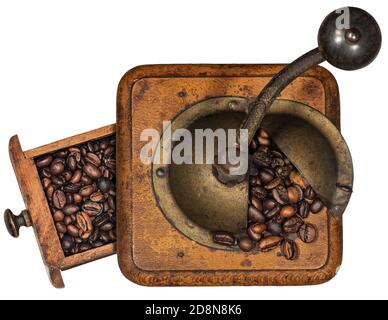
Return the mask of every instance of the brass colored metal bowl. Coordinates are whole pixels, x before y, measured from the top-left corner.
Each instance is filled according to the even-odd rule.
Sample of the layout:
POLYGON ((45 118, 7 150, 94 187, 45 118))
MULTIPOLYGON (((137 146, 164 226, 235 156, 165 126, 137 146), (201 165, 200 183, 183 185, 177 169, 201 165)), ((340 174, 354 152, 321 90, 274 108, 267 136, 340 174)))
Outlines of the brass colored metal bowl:
MULTIPOLYGON (((286 100, 276 100, 262 122, 262 127, 320 195, 333 214, 342 214, 349 200, 353 181, 353 171, 350 153, 344 140, 337 128, 321 113, 303 104, 286 100)), ((246 227, 247 219, 249 189, 247 180, 231 187, 220 182, 213 174, 211 164, 152 164, 152 179, 155 196, 160 208, 170 223, 187 237, 203 245, 218 249, 235 250, 213 243, 211 232, 217 230, 223 230, 235 233, 246 227)), ((238 97, 218 97, 202 101, 185 110, 173 119, 171 125, 172 132, 179 128, 185 128, 191 131, 195 129, 238 129, 249 110, 249 99, 238 97)), ((167 147, 159 144, 156 153, 162 152, 167 147)))

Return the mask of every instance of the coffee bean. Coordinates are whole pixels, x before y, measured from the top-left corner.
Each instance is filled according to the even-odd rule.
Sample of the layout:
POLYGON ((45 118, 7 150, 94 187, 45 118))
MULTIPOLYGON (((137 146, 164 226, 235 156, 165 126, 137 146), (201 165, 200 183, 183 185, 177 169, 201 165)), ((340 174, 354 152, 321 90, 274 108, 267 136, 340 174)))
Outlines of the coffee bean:
POLYGON ((282 231, 282 226, 276 222, 275 221, 271 221, 267 223, 267 230, 273 235, 280 235, 282 231))
POLYGON ((251 196, 251 204, 258 210, 262 212, 263 210, 263 201, 257 197, 255 196, 251 196))
POLYGON ((288 260, 293 260, 297 257, 298 249, 296 243, 293 241, 285 241, 281 246, 281 251, 284 257, 288 260))
POLYGON ((39 168, 41 168, 49 166, 53 159, 54 158, 50 155, 46 155, 48 156, 45 156, 41 158, 36 161, 36 166, 39 168))
POLYGON ((103 213, 99 215, 93 220, 93 225, 97 228, 99 228, 107 222, 110 221, 110 217, 108 213, 103 213))
POLYGON ((301 187, 299 185, 295 184, 296 185, 291 186, 288 188, 287 189, 287 194, 289 201, 289 202, 294 204, 302 200, 303 196, 303 191, 301 187))
POLYGON ((77 168, 77 161, 75 156, 72 155, 71 154, 67 160, 67 165, 70 171, 74 172, 77 168))
POLYGON ((63 191, 65 192, 72 193, 77 193, 80 189, 82 185, 79 183, 70 183, 68 184, 63 187, 63 191))
POLYGON ((258 186, 251 188, 251 193, 260 199, 264 199, 267 195, 267 191, 264 187, 258 186))
POLYGON ((310 208, 311 212, 315 214, 316 213, 320 212, 323 209, 324 205, 320 198, 315 198, 311 204, 310 208))
POLYGON ((42 179, 42 184, 44 189, 48 188, 52 183, 51 179, 45 177, 45 178, 42 179))
POLYGON ((73 225, 68 225, 67 227, 67 231, 70 235, 74 237, 78 237, 79 229, 73 225))
POLYGON ((248 213, 248 220, 254 222, 263 223, 265 222, 266 218, 262 212, 258 210, 253 206, 249 206, 248 213))
POLYGON ((265 224, 255 223, 253 224, 252 224, 248 227, 247 232, 248 235, 252 240, 257 241, 261 239, 263 233, 266 229, 266 225, 265 224))
POLYGON ((289 218, 295 215, 296 213, 296 208, 294 206, 290 205, 286 205, 282 207, 279 214, 280 214, 281 217, 285 218, 289 218))
POLYGON ((267 211, 274 209, 277 205, 278 207, 278 204, 274 199, 270 198, 267 198, 263 200, 263 208, 266 212, 267 211))
POLYGON ((274 208, 268 211, 265 211, 265 214, 267 219, 271 219, 277 215, 280 211, 281 209, 280 205, 276 205, 274 208))
POLYGON ((66 204, 66 197, 63 191, 59 190, 57 190, 53 193, 52 198, 53 204, 55 208, 60 209, 62 209, 66 204))
POLYGON ((61 243, 62 247, 65 252, 71 250, 74 246, 75 245, 73 237, 72 237, 69 235, 65 234, 62 239, 61 243))
POLYGON ((74 194, 73 195, 73 202, 77 204, 81 202, 83 198, 82 197, 80 194, 76 193, 74 194))
POLYGON ((279 236, 270 236, 263 238, 258 244, 258 248, 263 252, 267 252, 276 248, 282 242, 283 238, 279 236))
POLYGON ((100 192, 95 192, 90 195, 89 199, 94 202, 101 202, 105 200, 104 194, 100 192))
POLYGON ((284 179, 288 178, 291 172, 290 168, 287 166, 279 166, 275 168, 275 172, 276 176, 282 179, 284 179))
POLYGON ((309 200, 313 200, 315 198, 316 194, 315 192, 311 186, 310 186, 306 187, 306 188, 304 192, 304 197, 309 200))
POLYGON ((62 222, 57 222, 55 225, 58 232, 63 233, 64 233, 68 230, 67 229, 66 225, 62 222))
POLYGON ((89 243, 81 243, 79 247, 79 251, 82 252, 86 251, 92 248, 92 245, 89 243))
POLYGON ((253 161, 257 166, 262 167, 269 167, 271 164, 271 158, 266 152, 262 151, 257 151, 259 152, 254 153, 252 157, 253 161))
POLYGON ((308 203, 304 200, 302 200, 299 204, 299 206, 298 213, 300 217, 304 219, 308 217, 310 211, 310 207, 308 203))
POLYGON ((268 183, 264 186, 266 190, 271 190, 275 188, 281 184, 282 182, 282 180, 278 177, 274 179, 268 183))
POLYGON ((79 194, 83 197, 87 197, 91 195, 95 190, 94 186, 91 184, 86 186, 85 186, 79 190, 79 194))
POLYGON ((299 237, 303 242, 310 243, 314 241, 316 239, 317 231, 315 226, 309 223, 308 223, 301 226, 298 232, 299 237))
POLYGON ((98 181, 97 185, 100 191, 104 193, 106 193, 110 191, 111 187, 111 182, 108 178, 102 177, 98 180, 98 181))
POLYGON ((101 177, 101 171, 94 165, 90 163, 86 163, 83 168, 83 170, 87 176, 89 176, 92 180, 97 179, 101 177))
POLYGON ((65 180, 62 176, 52 176, 51 180, 52 182, 55 186, 60 187, 64 185, 66 181, 65 180))
POLYGON ((82 171, 80 169, 76 169, 73 174, 71 180, 70 178, 70 182, 74 184, 78 184, 80 182, 82 175, 82 171))
POLYGON ((73 220, 71 216, 65 216, 63 221, 65 224, 67 226, 73 223, 73 220))
POLYGON ((74 204, 70 204, 65 206, 64 206, 62 210, 65 215, 70 215, 74 214, 80 210, 79 206, 74 204))
POLYGON ((64 213, 60 210, 56 210, 53 215, 53 218, 55 222, 58 222, 63 221, 64 217, 65 217, 64 213))
POLYGON ((101 165, 101 161, 100 158, 94 153, 91 152, 87 153, 85 157, 85 161, 89 162, 90 163, 96 167, 99 167, 101 165))
POLYGON ((96 240, 96 241, 92 243, 93 248, 97 248, 103 246, 105 243, 104 242, 100 240, 96 240))
POLYGON ((103 209, 103 205, 99 203, 89 201, 85 203, 84 203, 82 207, 82 211, 86 213, 90 216, 95 216, 99 215, 102 211, 103 209))
POLYGON ((259 177, 260 179, 263 184, 266 184, 274 179, 274 174, 272 170, 267 168, 265 168, 259 172, 259 177))
POLYGON ((53 175, 57 175, 61 174, 64 170, 65 169, 65 165, 62 162, 58 161, 56 162, 52 162, 50 166, 50 173, 53 175))
POLYGON ((285 221, 283 224, 283 228, 284 232, 289 233, 294 233, 298 232, 299 228, 303 225, 303 220, 296 216, 293 216, 285 221))
POLYGON ((64 158, 68 155, 68 151, 64 149, 65 150, 60 150, 54 153, 53 156, 56 158, 64 158))
POLYGON ((254 246, 252 239, 247 236, 241 236, 238 241, 238 245, 241 250, 245 252, 248 252, 252 250, 254 246))
POLYGON ((218 231, 213 233, 213 241, 218 244, 226 246, 231 246, 235 244, 235 239, 233 235, 231 233, 223 231, 218 231))
POLYGON ((104 224, 100 227, 100 230, 104 231, 108 231, 112 230, 114 226, 113 225, 113 224, 109 222, 104 224))
POLYGON ((249 179, 249 185, 253 187, 254 186, 260 185, 260 181, 258 177, 259 176, 250 176, 249 179))
POLYGON ((278 185, 275 189, 272 190, 272 195, 275 200, 280 204, 283 204, 288 203, 289 199, 288 198, 288 193, 286 188, 282 185, 278 185))

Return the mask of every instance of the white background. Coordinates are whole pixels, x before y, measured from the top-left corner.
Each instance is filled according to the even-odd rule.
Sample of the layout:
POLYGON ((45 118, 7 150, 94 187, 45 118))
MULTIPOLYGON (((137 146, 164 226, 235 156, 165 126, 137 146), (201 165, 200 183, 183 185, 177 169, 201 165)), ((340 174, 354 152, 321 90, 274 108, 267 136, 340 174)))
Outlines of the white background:
MULTIPOLYGON (((386 1, 215 1, 70 1, 14 1, 0 3, 0 209, 10 208, 16 212, 23 208, 23 202, 7 153, 8 139, 18 133, 24 150, 115 122, 115 100, 118 81, 128 69, 141 64, 170 63, 286 63, 316 46, 316 36, 320 23, 329 12, 339 7, 350 5, 364 8, 377 19, 384 35, 388 32, 387 5, 386 1)), ((386 249, 388 224, 387 200, 387 147, 386 143, 388 111, 386 99, 387 85, 387 53, 383 42, 382 50, 373 64, 362 70, 350 72, 340 70, 323 63, 337 78, 341 94, 342 132, 348 143, 354 160, 355 180, 354 193, 344 218, 344 255, 342 268, 334 279, 324 285, 304 287, 231 287, 149 288, 136 285, 126 280, 120 273, 115 256, 78 267, 63 273, 66 289, 56 290, 49 283, 32 230, 23 228, 19 239, 10 238, 0 220, 0 298, 51 298, 200 299, 331 298, 388 298, 388 254, 386 249)))

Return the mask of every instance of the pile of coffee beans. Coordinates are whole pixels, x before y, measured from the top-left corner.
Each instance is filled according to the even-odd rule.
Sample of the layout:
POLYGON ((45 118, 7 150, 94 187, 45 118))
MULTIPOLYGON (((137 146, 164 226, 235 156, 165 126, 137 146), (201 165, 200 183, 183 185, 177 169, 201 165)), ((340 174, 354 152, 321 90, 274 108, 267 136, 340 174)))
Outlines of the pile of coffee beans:
POLYGON ((237 246, 243 251, 248 252, 252 250, 266 252, 280 247, 281 255, 290 261, 298 258, 298 247, 296 242, 298 238, 305 243, 311 243, 317 239, 317 227, 305 221, 310 214, 316 214, 322 211, 324 205, 311 186, 307 184, 288 159, 271 141, 269 137, 263 130, 259 130, 257 134, 250 144, 250 150, 251 162, 249 176, 250 191, 248 215, 248 228, 237 235, 222 231, 214 231, 213 236, 213 241, 218 244, 228 246, 237 246), (300 179, 292 179, 296 176, 300 179), (294 180, 303 181, 298 183, 294 180))
POLYGON ((116 170, 115 149, 115 138, 111 136, 106 138, 67 148, 35 159, 36 166, 42 183, 65 256, 76 254, 94 248, 99 247, 116 240, 115 226, 116 222, 115 209, 115 174, 116 170))

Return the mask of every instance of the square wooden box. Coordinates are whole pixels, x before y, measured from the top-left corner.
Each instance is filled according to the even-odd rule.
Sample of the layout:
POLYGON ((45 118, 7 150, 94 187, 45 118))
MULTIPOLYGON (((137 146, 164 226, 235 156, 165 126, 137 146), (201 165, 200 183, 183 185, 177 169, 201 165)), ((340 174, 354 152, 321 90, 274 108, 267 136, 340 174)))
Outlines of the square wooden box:
MULTIPOLYGON (((142 131, 147 128, 154 128, 162 133, 162 122, 170 119, 196 102, 212 97, 227 96, 255 97, 272 77, 284 66, 278 65, 159 65, 137 67, 126 73, 119 84, 117 100, 117 146, 118 252, 119 265, 124 275, 130 280, 142 285, 157 286, 202 285, 302 285, 323 283, 334 276, 340 265, 342 257, 342 221, 340 217, 331 216, 325 211, 318 215, 310 215, 308 221, 317 225, 319 234, 318 241, 308 245, 298 243, 301 253, 296 261, 288 261, 272 252, 257 254, 213 249, 203 246, 184 236, 168 222, 158 207, 152 188, 151 175, 151 165, 142 165, 139 155, 144 143, 139 138, 142 131)), ((334 77, 323 67, 314 67, 291 83, 283 92, 279 98, 301 102, 315 108, 324 114, 339 128, 340 113, 338 89, 334 77)))

